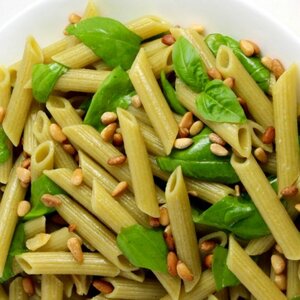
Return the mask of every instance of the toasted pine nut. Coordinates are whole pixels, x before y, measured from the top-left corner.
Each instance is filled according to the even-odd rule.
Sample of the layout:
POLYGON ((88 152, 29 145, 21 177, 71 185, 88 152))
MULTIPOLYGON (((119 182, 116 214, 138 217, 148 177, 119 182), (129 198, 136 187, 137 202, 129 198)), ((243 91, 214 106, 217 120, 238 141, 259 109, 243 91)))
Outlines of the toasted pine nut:
POLYGON ((121 183, 120 181, 112 192, 111 195, 114 197, 116 197, 120 195, 125 192, 128 188, 128 183, 125 181, 121 181, 121 183))
POLYGON ((187 281, 192 281, 194 277, 190 270, 189 269, 186 265, 186 264, 179 260, 177 264, 176 268, 178 275, 182 280, 187 281))
POLYGON ((284 290, 286 290, 287 285, 286 276, 283 274, 279 274, 281 275, 275 275, 274 280, 275 283, 279 289, 283 291, 284 290))
POLYGON ((201 252, 205 252, 206 253, 210 252, 216 247, 217 243, 215 241, 211 240, 207 240, 203 241, 203 242, 199 244, 199 248, 201 252))
POLYGON ((177 149, 184 149, 192 145, 193 144, 193 140, 190 138, 179 138, 175 140, 174 147, 177 149))
POLYGON ((254 46, 253 45, 250 41, 246 40, 241 40, 239 46, 240 44, 240 48, 244 54, 248 57, 252 56, 255 52, 254 46))
POLYGON ((142 103, 139 96, 137 94, 133 96, 132 96, 131 100, 131 104, 136 108, 140 108, 142 105, 142 103))
POLYGON ((208 69, 207 73, 209 76, 210 77, 213 79, 217 79, 222 80, 222 76, 220 72, 215 68, 211 68, 209 69, 208 69))
POLYGON ((111 141, 115 132, 117 127, 117 123, 111 123, 105 127, 101 132, 101 136, 103 139, 103 140, 107 142, 111 141))
POLYGON ((175 39, 173 35, 171 34, 167 34, 163 36, 161 40, 163 44, 170 46, 170 45, 174 44, 176 40, 175 39))
POLYGON ((177 265, 178 259, 176 253, 172 251, 170 251, 167 256, 167 265, 168 271, 171 276, 177 276, 177 265))
POLYGON ((295 209, 299 212, 300 212, 300 203, 298 203, 295 205, 295 209))
POLYGON ((31 209, 31 205, 29 201, 23 200, 24 201, 20 201, 18 205, 17 211, 17 215, 20 217, 22 217, 26 215, 30 210, 31 209))
POLYGON ((126 161, 126 156, 122 155, 118 156, 117 156, 109 158, 107 162, 110 165, 114 165, 112 166, 121 165, 126 161))
POLYGON ((16 171, 18 179, 23 183, 25 184, 29 184, 31 180, 31 172, 29 170, 22 167, 18 167, 16 171))
POLYGON ((5 112, 6 112, 4 107, 2 106, 0 106, 0 123, 1 125, 3 121, 5 116, 5 112))
POLYGON ((22 161, 21 166, 22 167, 26 169, 28 169, 29 165, 30 167, 31 162, 31 158, 26 158, 26 159, 22 161))
POLYGON ((190 128, 189 132, 191 136, 194 136, 201 132, 202 128, 203 130, 204 125, 202 121, 198 120, 199 121, 194 122, 190 128))
POLYGON ((198 24, 194 24, 190 26, 190 28, 196 31, 200 34, 204 33, 205 28, 204 27, 204 26, 198 24))
POLYGON ((93 281, 92 285, 99 291, 104 294, 108 294, 112 292, 113 292, 114 288, 112 284, 106 281, 99 279, 97 279, 93 281))
POLYGON ((298 190, 297 186, 293 185, 291 186, 286 187, 281 191, 281 195, 284 197, 291 197, 297 195, 298 191, 298 190))
POLYGON ((62 146, 65 151, 71 155, 74 155, 76 153, 76 149, 70 144, 63 144, 62 146))
POLYGON ((271 126, 269 127, 267 127, 261 138, 263 143, 266 144, 272 144, 274 142, 275 138, 275 128, 271 126))
POLYGON ((117 114, 114 112, 107 112, 103 113, 101 117, 101 121, 104 125, 108 125, 116 121, 117 119, 117 114))
POLYGON ((267 56, 265 56, 261 58, 261 62, 267 69, 272 70, 272 58, 267 56))
POLYGON ((235 194, 238 198, 241 194, 240 191, 240 186, 239 185, 235 185, 234 190, 235 188, 235 194))
POLYGON ((231 89, 234 87, 234 82, 235 82, 233 77, 229 77, 227 78, 222 82, 231 89))
POLYGON ((59 198, 53 195, 49 194, 44 194, 41 198, 41 200, 45 206, 50 207, 56 207, 62 204, 61 200, 59 198))
POLYGON ((189 135, 189 129, 187 128, 183 128, 179 127, 178 136, 180 138, 187 138, 189 135))
POLYGON ((33 296, 35 293, 35 288, 34 283, 31 277, 27 276, 27 277, 22 278, 22 286, 25 293, 29 296, 33 296))
POLYGON ((80 16, 74 13, 73 13, 69 15, 69 21, 71 24, 75 24, 79 22, 80 22, 81 18, 80 16))
POLYGON ((57 124, 54 123, 50 125, 49 130, 51 137, 56 141, 60 143, 62 143, 66 141, 67 139, 66 135, 63 133, 61 127, 57 124))
POLYGON ((157 227, 161 226, 160 225, 159 218, 150 217, 149 220, 149 225, 154 228, 157 227))
POLYGON ((71 237, 73 238, 69 238, 67 242, 67 246, 70 251, 72 254, 74 258, 78 263, 82 263, 84 259, 82 250, 81 245, 81 241, 76 237, 71 237))
POLYGON ((260 49, 258 45, 252 41, 248 40, 247 40, 251 45, 252 43, 252 45, 254 49, 254 54, 259 54, 260 53, 260 49))
POLYGON ((275 254, 274 253, 271 257, 271 264, 274 270, 275 274, 279 275, 280 274, 284 271, 286 267, 286 263, 282 256, 275 254))
POLYGON ((285 71, 283 66, 281 62, 277 59, 273 59, 272 62, 272 66, 271 70, 275 76, 277 80, 284 72, 285 71))
POLYGON ((82 184, 83 180, 83 176, 82 169, 80 168, 78 168, 73 171, 71 179, 71 183, 76 186, 78 186, 82 184))
POLYGON ((210 151, 217 156, 226 156, 230 153, 229 152, 226 148, 221 145, 214 143, 213 142, 210 146, 210 151))
POLYGON ((215 133, 210 133, 209 136, 209 140, 213 143, 220 144, 218 145, 225 146, 226 144, 226 142, 219 136, 215 133))
POLYGON ((74 232, 76 230, 77 226, 77 225, 73 223, 68 226, 68 231, 70 232, 74 232))
POLYGON ((210 268, 208 269, 212 268, 213 254, 209 254, 205 256, 204 259, 204 265, 208 268, 210 268))
POLYGON ((121 133, 115 133, 113 136, 113 145, 119 147, 117 146, 122 146, 123 144, 123 138, 121 133))
POLYGON ((170 225, 169 225, 165 228, 164 233, 164 238, 166 242, 167 246, 170 251, 174 251, 175 249, 175 242, 172 234, 170 225))
POLYGON ((192 127, 193 121, 193 116, 192 112, 186 112, 183 116, 179 124, 179 127, 184 128, 190 129, 191 125, 192 127))
POLYGON ((166 226, 170 224, 169 216, 168 211, 166 207, 160 207, 160 214, 159 221, 162 226, 166 226))
POLYGON ((262 163, 267 163, 268 159, 268 157, 266 153, 263 148, 259 147, 254 150, 254 155, 257 160, 262 163))

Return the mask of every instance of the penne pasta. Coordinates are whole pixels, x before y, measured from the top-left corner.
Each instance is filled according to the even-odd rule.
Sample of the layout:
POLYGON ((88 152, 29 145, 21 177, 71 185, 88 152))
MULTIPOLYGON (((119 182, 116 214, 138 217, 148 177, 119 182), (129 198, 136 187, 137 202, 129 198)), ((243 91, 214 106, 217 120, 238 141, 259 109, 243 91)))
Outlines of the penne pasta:
POLYGON ((41 296, 43 300, 62 300, 63 298, 63 284, 56 276, 52 275, 42 275, 41 288, 41 296))

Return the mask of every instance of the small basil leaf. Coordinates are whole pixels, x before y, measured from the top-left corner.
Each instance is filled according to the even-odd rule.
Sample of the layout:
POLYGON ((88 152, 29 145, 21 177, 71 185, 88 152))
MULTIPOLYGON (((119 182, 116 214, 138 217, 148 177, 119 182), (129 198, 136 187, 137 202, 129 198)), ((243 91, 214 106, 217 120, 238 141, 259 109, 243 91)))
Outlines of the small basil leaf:
POLYGON ((130 68, 139 50, 140 43, 142 39, 137 35, 121 23, 111 18, 99 17, 94 17, 83 20, 76 24, 71 25, 67 28, 67 32, 72 35, 74 35, 93 51, 98 56, 104 60, 109 66, 114 67, 120 66, 126 70, 130 68))
POLYGON ((15 256, 23 253, 27 250, 25 246, 25 236, 24 225, 23 223, 19 223, 16 228, 14 234, 10 247, 7 257, 3 273, 3 275, 0 279, 0 284, 5 282, 15 275, 13 271, 13 260, 15 256))
POLYGON ((37 64, 33 66, 32 77, 32 92, 34 97, 37 101, 44 104, 47 100, 57 82, 60 77, 68 71, 68 68, 58 63, 52 63, 50 64, 37 64))
POLYGON ((295 296, 289 299, 290 300, 300 300, 300 294, 299 296, 295 296))
POLYGON ((160 78, 163 92, 169 105, 174 112, 181 115, 184 115, 187 111, 182 105, 179 101, 176 95, 176 91, 175 90, 171 84, 167 79, 165 74, 162 70, 160 78))
POLYGON ((228 250, 220 246, 218 246, 214 249, 213 254, 212 271, 214 278, 216 286, 217 291, 221 290, 222 288, 235 286, 239 284, 240 282, 236 276, 229 270, 226 264, 226 262, 228 254, 228 250))
POLYGON ((196 103, 197 109, 203 118, 210 121, 219 122, 238 123, 242 123, 246 122, 246 117, 242 108, 238 101, 236 96, 233 91, 220 80, 211 80, 206 86, 204 91, 198 95, 196 99, 196 103))
POLYGON ((132 226, 125 228, 121 230, 117 237, 117 244, 121 251, 134 266, 139 267, 146 268, 151 270, 160 272, 167 273, 167 256, 168 250, 165 242, 163 236, 163 230, 150 229, 146 228, 140 225, 132 225, 132 226))
POLYGON ((2 126, 0 126, 0 164, 1 164, 7 161, 11 155, 12 155, 11 150, 9 146, 9 140, 4 131, 2 126))
POLYGON ((66 194, 64 190, 63 190, 50 179, 45 175, 42 175, 32 182, 31 187, 31 195, 30 200, 32 208, 31 209, 24 217, 25 220, 29 220, 38 217, 51 213, 56 210, 54 209, 56 208, 50 208, 45 206, 41 201, 41 197, 45 194, 57 195, 58 194, 66 194))
POLYGON ((245 239, 252 239, 264 236, 270 233, 270 231, 254 204, 247 196, 243 198, 242 197, 226 196, 221 200, 214 204, 203 213, 197 218, 196 223, 211 226, 220 229, 227 230, 233 233, 239 237, 245 239))
POLYGON ((84 119, 84 124, 88 124, 94 127, 99 130, 103 129, 105 126, 101 123, 100 118, 103 113, 108 111, 115 112, 118 106, 122 108, 127 109, 131 102, 131 94, 134 90, 128 75, 121 67, 116 67, 111 73, 104 81, 92 98, 92 101, 89 107, 86 115, 84 119))
POLYGON ((188 40, 181 36, 175 43, 173 47, 172 57, 173 61, 174 68, 177 76, 184 82, 192 89, 196 92, 201 92, 204 88, 206 84, 209 80, 204 64, 200 56, 197 52, 193 46, 188 40))

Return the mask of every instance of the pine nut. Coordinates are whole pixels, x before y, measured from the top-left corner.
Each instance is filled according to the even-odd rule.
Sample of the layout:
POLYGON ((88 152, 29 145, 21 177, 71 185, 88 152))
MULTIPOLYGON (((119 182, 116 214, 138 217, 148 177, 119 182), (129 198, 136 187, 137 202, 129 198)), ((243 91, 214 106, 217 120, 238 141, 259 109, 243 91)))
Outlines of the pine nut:
POLYGON ((149 225, 154 228, 155 228, 160 226, 159 218, 150 217, 149 220, 149 225))
POLYGON ((70 144, 63 144, 62 146, 65 151, 71 155, 74 155, 76 153, 76 149, 70 144))
POLYGON ((204 262, 203 262, 206 267, 210 269, 211 267, 212 269, 213 255, 214 254, 209 254, 204 257, 204 262))
POLYGON ((243 98, 239 97, 237 97, 237 99, 239 103, 243 109, 246 114, 248 111, 247 103, 243 98))
POLYGON ((31 209, 31 205, 29 201, 23 200, 24 201, 20 201, 18 205, 17 211, 17 215, 20 217, 22 217, 26 215, 30 210, 31 209))
POLYGON ((300 212, 300 203, 298 203, 295 205, 295 209, 299 212, 300 212))
POLYGON ((281 62, 277 59, 273 59, 272 62, 272 66, 271 70, 275 76, 276 79, 278 79, 284 72, 285 71, 283 66, 281 62))
POLYGON ((209 140, 213 143, 220 144, 218 145, 225 146, 226 144, 226 142, 219 136, 215 133, 210 133, 209 136, 209 140))
POLYGON ((172 34, 167 34, 163 36, 161 40, 163 44, 170 46, 170 45, 174 44, 176 40, 175 39, 172 34))
POLYGON ((76 185, 74 186, 78 186, 82 184, 83 180, 83 176, 82 169, 80 168, 78 168, 74 170, 72 174, 71 180, 71 184, 76 185))
POLYGON ((271 71, 272 69, 272 58, 268 57, 269 56, 265 56, 261 58, 261 62, 267 69, 271 71))
POLYGON ((51 236, 50 234, 43 233, 39 233, 37 234, 31 238, 26 240, 26 245, 27 249, 32 250, 30 251, 35 251, 41 247, 47 244, 51 236))
POLYGON ((73 238, 69 238, 67 242, 67 246, 70 251, 72 254, 74 258, 78 263, 82 263, 84 259, 82 250, 81 245, 81 241, 76 237, 71 237, 73 238))
POLYGON ((174 251, 175 249, 175 242, 172 234, 170 228, 171 228, 170 225, 168 225, 165 230, 164 233, 164 238, 166 242, 167 246, 170 251, 174 251))
POLYGON ((30 167, 31 162, 31 158, 26 158, 26 159, 22 161, 21 166, 22 167, 26 169, 28 169, 29 165, 30 167))
POLYGON ((179 260, 177 264, 176 268, 178 275, 182 280, 187 281, 192 281, 194 277, 193 275, 187 266, 183 262, 179 260))
POLYGON ((142 106, 142 103, 139 96, 136 94, 137 95, 132 96, 131 100, 131 104, 134 106, 132 107, 139 108, 142 106))
POLYGON ((77 225, 73 223, 68 226, 68 231, 70 232, 72 232, 76 231, 77 225))
POLYGON ((286 267, 286 263, 282 256, 275 254, 274 253, 271 257, 271 264, 273 268, 276 275, 282 274, 286 267))
POLYGON ((99 291, 104 294, 108 294, 112 292, 113 292, 114 288, 112 284, 106 281, 99 279, 97 279, 93 281, 92 285, 99 291))
POLYGON ((41 200, 45 206, 50 207, 56 207, 62 204, 61 200, 59 198, 53 195, 49 194, 44 194, 41 198, 41 200))
POLYGON ((247 40, 241 40, 239 46, 240 44, 240 48, 244 54, 248 57, 252 56, 255 52, 255 50, 253 44, 247 40))
POLYGON ((175 140, 174 147, 177 149, 184 149, 192 145, 193 144, 193 140, 190 138, 179 138, 175 140))
POLYGON ((200 133, 204 126, 203 122, 199 120, 195 122, 194 122, 190 128, 189 132, 191 136, 194 136, 200 133))
POLYGON ((118 165, 122 165, 126 160, 126 156, 122 155, 118 156, 117 156, 109 158, 107 162, 108 164, 114 166, 118 165))
POLYGON ((235 86, 234 85, 235 82, 233 77, 229 77, 227 78, 222 82, 231 89, 235 86))
POLYGON ((168 211, 166 207, 160 207, 160 214, 159 221, 162 226, 166 226, 170 224, 170 221, 168 211))
POLYGON ((107 142, 111 141, 115 132, 117 127, 117 123, 112 123, 108 125, 101 131, 101 136, 104 141, 107 142))
POLYGON ((203 242, 199 244, 199 248, 201 252, 207 253, 212 251, 216 246, 217 245, 215 241, 211 240, 207 240, 203 241, 203 242))
POLYGON ((257 160, 262 163, 267 163, 268 159, 268 157, 265 151, 260 147, 259 147, 254 150, 254 155, 257 160))
POLYGON ((124 145, 123 144, 123 138, 121 133, 115 133, 113 136, 113 145, 117 147, 120 146, 124 145))
POLYGON ((264 144, 272 144, 275 140, 275 128, 271 126, 269 128, 268 126, 263 134, 261 139, 264 144))
POLYGON ((69 15, 69 21, 71 24, 75 24, 79 22, 80 22, 81 18, 78 14, 73 13, 69 15))
POLYGON ((27 277, 22 278, 22 286, 25 293, 29 296, 33 296, 35 293, 35 288, 34 283, 31 277, 27 276, 27 277))
POLYGON ((177 265, 178 259, 176 253, 172 251, 170 251, 167 256, 167 265, 168 271, 171 276, 177 276, 177 265))
POLYGON ((204 33, 205 28, 204 27, 204 26, 198 24, 194 24, 189 27, 193 30, 194 30, 200 34, 204 33))
POLYGON ((104 125, 108 125, 116 121, 117 119, 117 114, 114 112, 107 112, 103 113, 101 117, 101 121, 104 125))
POLYGON ((260 49, 258 45, 252 41, 248 40, 247 40, 251 45, 252 43, 252 45, 254 49, 254 54, 259 54, 260 53, 260 49))
POLYGON ((210 146, 210 151, 217 156, 226 156, 230 153, 229 152, 226 148, 221 145, 214 143, 213 142, 210 146))
POLYGON ((187 128, 183 128, 179 127, 178 136, 180 138, 187 138, 189 135, 189 129, 187 128))
POLYGON ((128 189, 128 183, 125 181, 121 181, 121 183, 120 181, 112 192, 111 195, 114 197, 120 196, 123 193, 128 189))
POLYGON ((210 78, 215 79, 217 79, 222 80, 222 76, 220 72, 215 68, 210 68, 212 69, 208 69, 207 74, 208 74, 210 78))
POLYGON ((6 112, 4 107, 2 106, 0 106, 0 123, 1 125, 3 121, 5 116, 5 112, 6 112))
POLYGON ((298 190, 297 186, 293 185, 291 186, 286 187, 281 191, 281 195, 284 197, 292 197, 298 194, 298 190))
POLYGON ((50 125, 49 130, 51 137, 56 141, 60 143, 62 143, 66 141, 67 139, 66 135, 62 132, 62 130, 60 126, 54 123, 50 125))
POLYGON ((235 191, 235 196, 239 197, 241 194, 240 190, 240 186, 239 185, 235 185, 234 187, 235 191))
POLYGON ((31 181, 31 172, 27 169, 22 167, 18 167, 16 171, 18 179, 23 183, 25 184, 29 184, 31 181))
POLYGON ((193 121, 193 116, 192 112, 186 112, 183 116, 179 124, 180 129, 181 128, 185 128, 190 129, 191 125, 192 127, 193 121))
POLYGON ((278 288, 282 291, 286 290, 287 284, 286 280, 286 276, 283 274, 279 274, 281 275, 275 275, 274 280, 274 281, 278 288))

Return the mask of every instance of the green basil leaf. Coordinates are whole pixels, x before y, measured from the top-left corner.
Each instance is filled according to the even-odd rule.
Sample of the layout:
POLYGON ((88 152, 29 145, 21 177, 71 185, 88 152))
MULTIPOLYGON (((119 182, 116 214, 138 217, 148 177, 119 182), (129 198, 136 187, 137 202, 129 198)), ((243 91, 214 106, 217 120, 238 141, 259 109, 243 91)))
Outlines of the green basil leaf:
POLYGON ((261 62, 260 58, 256 56, 248 57, 243 53, 239 46, 239 42, 228 36, 217 33, 214 34, 211 34, 206 37, 205 40, 207 44, 210 49, 214 54, 216 56, 218 50, 221 45, 225 45, 231 48, 237 57, 243 65, 248 72, 264 92, 268 92, 270 84, 270 72, 261 62))
POLYGON ((121 67, 116 67, 111 73, 104 81, 101 85, 98 90, 94 95, 91 103, 89 107, 86 115, 84 119, 84 124, 88 124, 94 127, 99 130, 103 129, 104 125, 101 123, 100 118, 103 113, 108 111, 115 112, 118 106, 122 108, 127 109, 131 102, 131 94, 134 90, 128 75, 121 67))
POLYGON ((7 257, 3 273, 3 275, 0 279, 0 284, 5 282, 11 278, 15 275, 13 271, 13 260, 15 256, 23 253, 27 251, 25 244, 25 236, 24 225, 23 223, 19 223, 16 228, 14 234, 10 247, 7 257))
POLYGON ((173 61, 174 68, 177 76, 184 82, 192 89, 196 92, 201 92, 204 88, 206 84, 209 80, 204 64, 200 56, 197 52, 193 46, 188 40, 181 36, 175 43, 173 47, 172 57, 173 61))
POLYGON ((0 126, 0 164, 1 164, 7 161, 12 154, 11 151, 9 144, 9 140, 4 131, 4 130, 2 126, 0 126))
POLYGON ((139 267, 146 268, 151 270, 160 272, 167 273, 167 258, 168 250, 165 242, 163 236, 163 231, 161 230, 144 228, 143 226, 139 225, 132 225, 132 226, 125 228, 121 230, 117 237, 117 244, 122 252, 134 266, 139 267))
POLYGON ((121 23, 113 19, 104 17, 94 17, 83 20, 76 24, 68 26, 67 31, 69 34, 74 35, 93 51, 98 56, 110 66, 115 67, 120 66, 126 70, 130 68, 139 50, 140 43, 142 39, 137 35, 121 23))
POLYGON ((173 172, 180 164, 183 174, 186 176, 202 180, 225 183, 229 184, 236 183, 240 181, 230 163, 230 156, 226 157, 215 156, 210 150, 211 142, 208 135, 213 131, 206 127, 201 132, 201 133, 192 138, 194 143, 189 148, 181 150, 173 149, 169 156, 159 157, 155 158, 160 169, 167 172, 173 172))
POLYGON ((57 82, 60 77, 68 71, 68 68, 58 63, 52 63, 50 64, 37 64, 33 66, 32 77, 32 92, 34 97, 37 101, 44 104, 47 100, 57 82))
POLYGON ((167 79, 165 74, 162 70, 160 78, 163 92, 169 105, 174 112, 181 115, 183 115, 188 111, 182 105, 179 101, 176 95, 176 91, 175 90, 171 84, 167 79))
POLYGON ((300 300, 300 294, 299 296, 295 296, 289 299, 292 300, 300 300))
POLYGON ((220 80, 211 80, 206 86, 204 91, 197 96, 196 101, 196 105, 198 111, 204 119, 211 121, 218 122, 239 123, 243 123, 247 120, 244 112, 241 106, 238 101, 236 96, 233 91, 220 80))
POLYGON ((50 179, 45 175, 42 175, 32 182, 31 187, 31 195, 30 199, 31 205, 31 209, 24 217, 25 220, 29 220, 35 218, 51 213, 56 210, 54 209, 56 208, 51 208, 47 207, 42 203, 41 198, 44 194, 49 194, 53 195, 62 194, 66 194, 64 190, 63 190, 50 179))
POLYGON ((228 254, 228 250, 222 247, 222 246, 218 246, 214 249, 213 254, 212 271, 216 285, 217 292, 218 291, 222 289, 222 288, 235 286, 239 284, 240 282, 238 278, 228 269, 226 262, 228 254))

